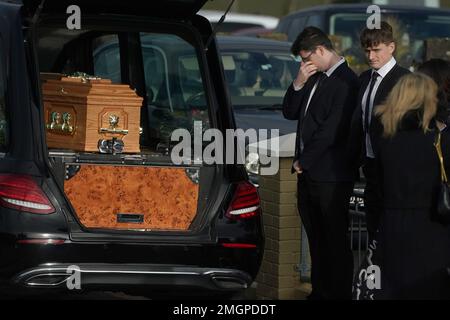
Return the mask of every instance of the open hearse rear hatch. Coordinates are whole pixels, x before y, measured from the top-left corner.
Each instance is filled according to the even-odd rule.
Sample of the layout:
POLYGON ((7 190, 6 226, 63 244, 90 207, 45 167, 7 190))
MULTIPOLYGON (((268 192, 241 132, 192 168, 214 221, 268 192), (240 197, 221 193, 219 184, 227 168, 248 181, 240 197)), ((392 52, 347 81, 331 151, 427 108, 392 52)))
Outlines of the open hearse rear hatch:
MULTIPOLYGON (((213 123, 211 111, 212 88, 205 66, 205 54, 201 47, 201 38, 197 30, 183 21, 164 24, 165 9, 154 3, 148 16, 157 16, 159 20, 116 20, 115 16, 104 15, 101 20, 85 15, 81 30, 68 30, 63 18, 66 11, 57 11, 64 7, 60 2, 47 1, 44 6, 42 20, 37 29, 37 46, 41 76, 45 126, 50 162, 75 216, 81 226, 89 230, 162 231, 193 231, 206 215, 216 171, 214 166, 204 166, 200 164, 174 165, 170 152, 174 145, 169 137, 174 129, 183 129, 190 134, 194 132, 194 122, 205 130, 213 123)), ((175 10, 174 16, 193 15, 205 1, 155 1, 175 10)), ((92 5, 91 10, 111 13, 123 5, 122 1, 109 1, 106 7, 92 5)), ((88 1, 75 1, 83 11, 82 2, 89 6, 88 1)), ((146 16, 141 10, 138 16, 146 16)), ((126 9, 125 14, 135 11, 126 9)))
POLYGON ((35 0, 11 0, 19 3, 21 2, 32 12, 36 10, 43 3, 43 13, 57 14, 66 13, 68 6, 76 5, 80 7, 82 13, 97 14, 112 14, 159 17, 184 18, 190 17, 197 13, 207 0, 136 0, 132 1, 114 0, 35 0))

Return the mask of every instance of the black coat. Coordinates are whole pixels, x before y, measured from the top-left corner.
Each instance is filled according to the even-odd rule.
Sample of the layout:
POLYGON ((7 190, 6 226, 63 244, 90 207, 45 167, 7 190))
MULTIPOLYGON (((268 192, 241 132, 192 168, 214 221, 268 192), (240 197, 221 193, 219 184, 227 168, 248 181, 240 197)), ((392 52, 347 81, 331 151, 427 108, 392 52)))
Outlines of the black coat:
POLYGON ((450 104, 449 97, 447 97, 445 93, 441 90, 439 91, 438 92, 438 108, 436 116, 436 119, 448 125, 450 124, 450 104))
MULTIPOLYGON (((402 121, 399 130, 395 136, 390 138, 381 137, 373 147, 377 155, 376 163, 383 202, 385 209, 404 209, 433 208, 436 203, 440 182, 440 165, 434 144, 437 129, 434 120, 429 124, 432 131, 424 133, 419 123, 419 116, 417 111, 411 111, 402 121)), ((442 133, 441 143, 446 170, 450 175, 450 132, 447 128, 442 133)))
POLYGON ((312 180, 319 182, 331 182, 350 181, 354 180, 354 175, 348 163, 346 146, 352 115, 354 111, 358 89, 358 80, 356 75, 348 66, 344 61, 331 75, 323 81, 316 91, 305 114, 305 108, 311 92, 320 74, 316 74, 307 81, 302 89, 296 92, 291 84, 283 100, 283 115, 290 120, 298 120, 295 156, 295 160, 299 160, 300 164, 304 171, 308 173, 312 180), (305 149, 300 153, 300 135, 302 135, 305 149))
MULTIPOLYGON (((359 78, 359 91, 357 101, 357 106, 353 115, 351 127, 351 131, 349 141, 349 159, 355 168, 359 168, 363 163, 366 156, 366 146, 365 135, 362 120, 362 100, 365 92, 370 82, 372 72, 372 68, 362 73, 359 78)), ((373 127, 378 125, 373 123, 378 120, 373 116, 376 107, 384 102, 391 90, 402 76, 411 72, 410 71, 396 64, 383 79, 378 88, 374 100, 374 107, 372 110, 372 118, 370 130, 369 130, 372 142, 378 138, 374 132, 373 127)))

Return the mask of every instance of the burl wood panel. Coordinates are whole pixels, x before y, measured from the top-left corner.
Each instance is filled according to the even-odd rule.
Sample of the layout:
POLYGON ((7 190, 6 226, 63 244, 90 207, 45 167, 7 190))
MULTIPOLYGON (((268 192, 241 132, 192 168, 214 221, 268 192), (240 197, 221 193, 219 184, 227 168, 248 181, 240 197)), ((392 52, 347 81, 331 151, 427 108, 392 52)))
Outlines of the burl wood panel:
POLYGON ((82 225, 88 228, 117 229, 188 230, 196 214, 199 187, 187 177, 184 169, 172 168, 117 166, 82 165, 80 171, 73 177, 65 182, 64 189, 82 225), (128 214, 144 214, 144 223, 117 223, 117 213, 128 214))

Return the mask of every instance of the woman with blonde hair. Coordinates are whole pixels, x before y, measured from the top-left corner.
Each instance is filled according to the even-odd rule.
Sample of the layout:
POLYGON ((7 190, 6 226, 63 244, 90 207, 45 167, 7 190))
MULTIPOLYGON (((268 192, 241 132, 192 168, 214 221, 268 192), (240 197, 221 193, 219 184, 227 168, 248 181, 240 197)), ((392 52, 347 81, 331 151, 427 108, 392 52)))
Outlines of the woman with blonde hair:
MULTIPOLYGON (((383 199, 383 209, 381 221, 370 261, 379 268, 381 285, 371 285, 367 296, 376 299, 450 299, 450 277, 446 269, 450 267, 450 227, 433 220, 441 179, 440 163, 434 144, 439 131, 436 127, 437 95, 437 86, 431 78, 423 74, 416 73, 403 76, 394 87, 383 105, 377 107, 375 114, 377 118, 373 123, 373 130, 378 130, 380 139, 374 143, 380 189, 383 199)), ((445 129, 441 134, 441 143, 446 167, 450 167, 450 134, 445 129)), ((367 271, 359 274, 369 275, 367 271)), ((357 289, 361 289, 361 280, 357 289)))

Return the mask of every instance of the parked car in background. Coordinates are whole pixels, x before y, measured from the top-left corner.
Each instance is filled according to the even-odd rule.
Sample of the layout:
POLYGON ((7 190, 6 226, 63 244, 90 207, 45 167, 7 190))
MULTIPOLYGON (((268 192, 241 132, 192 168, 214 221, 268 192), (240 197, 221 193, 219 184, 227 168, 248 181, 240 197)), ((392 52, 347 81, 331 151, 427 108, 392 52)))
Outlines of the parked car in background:
MULTIPOLYGON (((245 14, 241 13, 229 12, 220 27, 219 30, 220 33, 231 33, 243 29, 254 28, 258 28, 273 29, 278 25, 279 19, 275 17, 271 16, 260 15, 252 14, 245 14)), ((200 10, 198 14, 203 16, 207 18, 214 27, 223 15, 225 12, 214 10, 200 10)))
MULTIPOLYGON (((359 71, 366 68, 364 54, 360 47, 359 34, 366 25, 367 18, 371 15, 366 13, 369 4, 334 4, 313 7, 295 12, 280 19, 275 31, 287 34, 288 41, 294 41, 299 32, 307 26, 316 26, 333 36, 339 50, 348 60, 351 66, 359 71)), ((397 47, 396 58, 403 67, 411 67, 423 61, 425 48, 424 41, 431 38, 448 38, 450 34, 450 9, 432 8, 414 6, 380 5, 383 20, 387 20, 394 27, 394 35, 397 40, 397 47)))
MULTIPOLYGON (((67 282, 76 270, 81 276, 79 287, 83 289, 135 292, 156 298, 171 296, 202 297, 228 296, 246 289, 256 277, 262 260, 264 238, 259 196, 256 188, 250 183, 244 165, 197 162, 174 164, 165 147, 173 129, 184 128, 191 131, 195 121, 224 133, 235 126, 215 39, 205 51, 207 40, 213 34, 210 23, 196 13, 207 0, 134 1, 104 0, 24 0, 0 1, 0 292, 41 294, 48 291, 68 290, 67 282), (66 142, 88 130, 96 134, 135 135, 138 150, 129 153, 89 151, 67 147, 66 142), (67 6, 74 4, 82 7, 82 29, 67 30, 67 6), (103 110, 89 113, 95 90, 103 110), (124 109, 130 101, 140 101, 135 115, 124 109), (59 134, 60 146, 50 148, 48 136, 59 134), (124 94, 129 95, 116 106, 113 99, 124 94), (38 5, 45 3, 39 16, 38 5)), ((114 146, 115 136, 110 142, 114 146)))
MULTIPOLYGON (((233 110, 237 128, 246 129, 278 129, 280 136, 296 133, 297 121, 286 120, 282 113, 282 104, 285 93, 298 72, 299 64, 290 53, 291 44, 287 42, 247 37, 225 36, 218 36, 218 43, 233 110)), ((246 168, 252 180, 256 183, 259 170, 258 155, 250 153, 246 160, 246 168)))
POLYGON ((273 33, 273 29, 271 29, 260 27, 249 27, 251 28, 240 29, 231 33, 230 34, 230 35, 237 36, 256 37, 264 37, 269 34, 269 36, 273 33))

